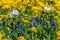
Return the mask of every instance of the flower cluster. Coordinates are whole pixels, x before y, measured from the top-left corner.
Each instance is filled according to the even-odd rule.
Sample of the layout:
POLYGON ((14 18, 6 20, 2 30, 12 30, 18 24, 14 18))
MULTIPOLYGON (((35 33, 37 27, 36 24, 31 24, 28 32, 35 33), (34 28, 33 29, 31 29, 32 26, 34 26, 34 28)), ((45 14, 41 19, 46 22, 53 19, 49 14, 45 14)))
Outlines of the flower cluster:
POLYGON ((59 38, 60 36, 60 26, 59 28, 60 24, 60 0, 0 0, 0 40, 60 40, 59 38))

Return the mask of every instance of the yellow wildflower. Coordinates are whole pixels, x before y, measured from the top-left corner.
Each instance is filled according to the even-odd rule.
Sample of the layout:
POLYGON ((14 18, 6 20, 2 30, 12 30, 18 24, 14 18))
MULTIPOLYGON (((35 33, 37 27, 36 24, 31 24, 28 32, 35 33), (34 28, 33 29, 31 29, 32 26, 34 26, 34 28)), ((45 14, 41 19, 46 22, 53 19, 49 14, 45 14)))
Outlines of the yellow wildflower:
POLYGON ((42 8, 38 6, 32 6, 32 11, 33 9, 34 13, 38 13, 38 11, 42 10, 42 8))
POLYGON ((1 8, 3 9, 7 9, 12 7, 9 5, 5 5, 1 8))
POLYGON ((54 18, 57 22, 59 20, 59 16, 54 16, 54 18))
POLYGON ((0 34, 0 40, 2 40, 2 37, 6 34, 0 33, 0 34))
POLYGON ((11 7, 16 7, 17 5, 17 3, 12 1, 8 1, 7 4, 8 5, 13 6, 11 7))
POLYGON ((24 20, 23 19, 24 23, 29 23, 29 21, 28 20, 24 20))
POLYGON ((29 15, 25 14, 23 15, 26 17, 29 15))
POLYGON ((35 1, 36 0, 31 0, 32 5, 35 1))
POLYGON ((57 15, 60 16, 60 11, 57 11, 57 15))
POLYGON ((58 23, 56 24, 60 26, 60 19, 56 21, 58 23))
POLYGON ((2 40, 2 38, 0 38, 0 40, 2 40))
POLYGON ((31 2, 28 0, 24 0, 23 3, 23 4, 27 4, 31 2))
POLYGON ((33 32, 37 32, 37 31, 36 27, 32 27, 31 29, 33 32))
POLYGON ((2 19, 4 16, 4 15, 0 15, 2 19))
POLYGON ((24 36, 20 36, 19 38, 18 36, 18 40, 25 40, 24 36))
POLYGON ((20 11, 25 11, 25 7, 22 5, 19 7, 20 11))
POLYGON ((6 39, 2 39, 4 40, 8 40, 8 38, 4 38, 6 39))
POLYGON ((9 0, 2 0, 3 4, 7 4, 7 1, 9 0))
POLYGON ((45 6, 44 2, 37 2, 37 3, 39 6, 44 7, 45 6))
POLYGON ((0 18, 0 22, 2 19, 3 18, 0 18))
POLYGON ((60 9, 60 2, 58 2, 58 4, 57 2, 55 6, 59 9, 60 9))
POLYGON ((44 12, 47 12, 46 8, 45 10, 44 8, 44 12))
POLYGON ((22 2, 22 0, 15 0, 15 4, 16 3, 22 2))
POLYGON ((59 0, 52 0, 56 3, 60 2, 59 0))
POLYGON ((34 10, 41 10, 39 8, 41 7, 38 6, 32 6, 32 10, 36 11, 34 10))
POLYGON ((36 6, 32 6, 32 9, 33 11, 37 11, 38 9, 36 6))
POLYGON ((8 15, 5 15, 5 18, 8 18, 8 15))
POLYGON ((14 2, 12 2, 11 6, 15 8, 17 8, 18 4, 14 2))
POLYGON ((59 18, 58 23, 60 23, 60 19, 59 18))
POLYGON ((56 40, 60 40, 60 36, 58 36, 56 40))
POLYGON ((35 16, 39 16, 39 13, 35 13, 35 16))
POLYGON ((0 6, 4 5, 3 4, 1 0, 0 2, 0 6))
POLYGON ((57 39, 60 39, 60 31, 58 31, 57 34, 57 39))
POLYGON ((12 4, 13 0, 2 0, 3 4, 12 4))
POLYGON ((53 5, 51 9, 53 11, 55 11, 56 9, 53 5))
POLYGON ((29 4, 27 5, 29 6, 33 6, 33 4, 31 3, 29 4))
POLYGON ((10 16, 10 12, 8 12, 7 15, 10 16))
POLYGON ((54 19, 58 19, 58 16, 54 16, 54 19))
POLYGON ((60 31, 58 31, 57 34, 57 36, 60 36, 60 31))
POLYGON ((60 24, 58 22, 57 26, 58 25, 57 27, 59 31, 60 29, 60 24))
POLYGON ((32 18, 33 18, 37 17, 33 15, 32 18))
POLYGON ((36 0, 36 2, 39 2, 39 0, 36 0))
MULTIPOLYGON (((6 9, 8 5, 8 7, 9 9, 12 5, 12 7, 16 7, 17 5, 16 1, 15 3, 14 0, 2 0, 3 4, 7 4, 3 6, 6 6, 5 7, 6 9)), ((3 8, 4 8, 4 7, 3 7, 3 8)))
POLYGON ((11 30, 8 26, 7 29, 9 32, 11 30))

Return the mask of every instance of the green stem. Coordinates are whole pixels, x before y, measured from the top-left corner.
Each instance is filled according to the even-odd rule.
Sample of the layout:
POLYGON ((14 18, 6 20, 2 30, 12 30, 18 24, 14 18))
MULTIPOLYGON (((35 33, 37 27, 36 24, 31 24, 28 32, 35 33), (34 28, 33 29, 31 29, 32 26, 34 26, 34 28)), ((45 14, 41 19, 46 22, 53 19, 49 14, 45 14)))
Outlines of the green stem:
POLYGON ((33 32, 32 34, 32 40, 33 40, 33 32))

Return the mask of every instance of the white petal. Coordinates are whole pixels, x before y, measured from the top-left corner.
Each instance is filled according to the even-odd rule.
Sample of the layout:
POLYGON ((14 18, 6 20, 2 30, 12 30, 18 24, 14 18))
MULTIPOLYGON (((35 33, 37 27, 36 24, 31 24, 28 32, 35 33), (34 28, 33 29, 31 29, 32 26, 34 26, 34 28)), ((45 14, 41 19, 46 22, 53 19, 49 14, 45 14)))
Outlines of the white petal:
POLYGON ((14 15, 19 15, 19 11, 17 10, 13 10, 12 13, 14 15))
POLYGON ((47 11, 51 10, 51 6, 48 5, 43 8, 47 10, 47 11))

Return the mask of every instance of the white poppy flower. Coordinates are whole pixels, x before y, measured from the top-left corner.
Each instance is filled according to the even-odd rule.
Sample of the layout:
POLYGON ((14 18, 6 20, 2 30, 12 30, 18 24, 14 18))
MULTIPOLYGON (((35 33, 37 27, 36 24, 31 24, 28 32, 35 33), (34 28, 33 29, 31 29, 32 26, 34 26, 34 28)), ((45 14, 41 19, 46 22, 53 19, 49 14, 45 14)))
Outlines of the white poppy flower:
POLYGON ((13 17, 15 15, 19 15, 19 11, 17 10, 13 10, 10 15, 10 17, 13 17))
POLYGON ((51 10, 51 6, 47 5, 43 8, 46 9, 47 11, 51 10))
POLYGON ((14 15, 19 15, 19 11, 17 10, 13 10, 12 13, 14 15))

